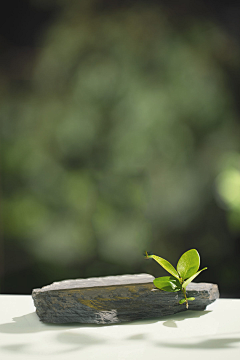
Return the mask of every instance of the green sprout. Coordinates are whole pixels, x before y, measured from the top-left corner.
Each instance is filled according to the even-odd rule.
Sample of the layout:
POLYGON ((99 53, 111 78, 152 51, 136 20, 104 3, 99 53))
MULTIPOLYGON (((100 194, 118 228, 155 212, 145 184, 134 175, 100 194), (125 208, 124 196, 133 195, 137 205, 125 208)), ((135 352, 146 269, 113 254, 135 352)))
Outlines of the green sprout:
POLYGON ((189 283, 204 270, 208 268, 206 267, 199 271, 200 261, 200 256, 197 250, 191 249, 183 254, 180 258, 177 264, 177 270, 166 260, 158 256, 154 255, 149 255, 146 251, 146 259, 152 258, 162 266, 165 270, 169 272, 172 276, 167 276, 156 278, 153 282, 156 287, 160 289, 165 291, 172 292, 182 291, 184 298, 178 302, 181 304, 186 303, 186 307, 188 310, 188 302, 196 299, 192 297, 187 298, 186 293, 186 288, 189 283))

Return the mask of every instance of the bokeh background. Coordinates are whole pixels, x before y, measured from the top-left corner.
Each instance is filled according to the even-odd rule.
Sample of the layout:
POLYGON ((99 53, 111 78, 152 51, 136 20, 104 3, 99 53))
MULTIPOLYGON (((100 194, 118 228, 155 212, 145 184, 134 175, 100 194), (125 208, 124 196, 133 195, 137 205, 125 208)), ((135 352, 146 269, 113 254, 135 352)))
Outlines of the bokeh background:
POLYGON ((63 279, 145 272, 160 276, 166 272, 151 260, 145 260, 143 255, 146 250, 165 258, 175 265, 181 254, 190 248, 197 248, 201 256, 201 266, 208 266, 208 270, 202 273, 197 280, 218 283, 222 297, 240 297, 240 107, 239 103, 240 77, 240 4, 236 1, 191 1, 171 2, 167 1, 53 0, 11 0, 5 3, 2 13, 0 40, 1 55, 0 68, 1 166, 1 232, 0 255, 1 293, 30 294, 32 289, 63 279))

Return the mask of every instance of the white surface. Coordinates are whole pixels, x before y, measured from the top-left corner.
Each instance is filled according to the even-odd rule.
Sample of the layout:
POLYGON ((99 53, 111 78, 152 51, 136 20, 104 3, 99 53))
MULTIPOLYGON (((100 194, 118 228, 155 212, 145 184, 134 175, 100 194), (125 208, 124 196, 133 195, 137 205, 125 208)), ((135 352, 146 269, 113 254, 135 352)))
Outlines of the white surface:
POLYGON ((0 295, 0 356, 1 360, 20 359, 47 359, 70 360, 74 359, 95 360, 101 359, 108 360, 122 359, 131 360, 151 359, 200 360, 214 359, 219 360, 240 360, 240 299, 219 299, 204 311, 189 311, 159 319, 115 325, 90 325, 72 324, 55 326, 41 323, 36 315, 31 296, 0 295))

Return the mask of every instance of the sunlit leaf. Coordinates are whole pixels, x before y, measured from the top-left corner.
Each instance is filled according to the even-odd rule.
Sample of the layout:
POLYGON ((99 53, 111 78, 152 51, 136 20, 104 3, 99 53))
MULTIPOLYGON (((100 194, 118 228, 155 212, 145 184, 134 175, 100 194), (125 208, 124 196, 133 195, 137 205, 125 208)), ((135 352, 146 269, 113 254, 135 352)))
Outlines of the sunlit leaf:
POLYGON ((148 255, 149 258, 152 258, 157 262, 167 271, 176 278, 179 279, 179 275, 175 268, 166 260, 162 258, 155 255, 148 255))
POLYGON ((183 283, 182 288, 185 288, 186 290, 186 287, 195 277, 199 275, 202 271, 207 269, 207 267, 206 267, 202 269, 189 278, 183 283))
POLYGON ((153 282, 156 287, 162 290, 170 292, 175 292, 181 290, 181 285, 180 283, 175 277, 171 276, 166 276, 164 277, 160 277, 155 279, 153 282))
POLYGON ((196 299, 194 297, 190 297, 186 299, 189 301, 192 301, 196 299))
POLYGON ((186 300, 185 299, 181 299, 179 302, 179 304, 182 304, 186 302, 186 300))
POLYGON ((189 278, 197 272, 199 268, 200 264, 200 258, 199 254, 196 249, 191 249, 183 254, 180 258, 177 265, 177 270, 181 278, 184 280, 189 278))

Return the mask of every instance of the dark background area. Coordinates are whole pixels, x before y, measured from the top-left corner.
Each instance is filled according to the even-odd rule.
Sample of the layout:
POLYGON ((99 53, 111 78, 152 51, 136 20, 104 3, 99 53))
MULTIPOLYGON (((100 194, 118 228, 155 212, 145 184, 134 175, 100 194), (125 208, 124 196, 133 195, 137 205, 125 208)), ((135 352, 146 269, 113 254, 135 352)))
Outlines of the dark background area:
POLYGON ((16 294, 30 294, 32 289, 63 279, 131 273, 147 272, 157 276, 164 275, 164 270, 151 261, 144 260, 143 252, 147 250, 165 258, 174 264, 183 252, 191 248, 197 248, 201 256, 201 267, 208 266, 208 270, 200 275, 198 281, 218 283, 222 297, 239 297, 240 253, 240 116, 239 96, 240 82, 240 4, 236 1, 185 1, 172 3, 165 1, 35 1, 5 1, 1 14, 0 29, 0 50, 1 184, 1 236, 0 255, 1 293, 16 294))

